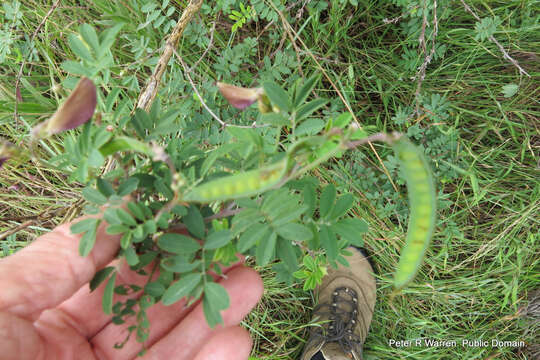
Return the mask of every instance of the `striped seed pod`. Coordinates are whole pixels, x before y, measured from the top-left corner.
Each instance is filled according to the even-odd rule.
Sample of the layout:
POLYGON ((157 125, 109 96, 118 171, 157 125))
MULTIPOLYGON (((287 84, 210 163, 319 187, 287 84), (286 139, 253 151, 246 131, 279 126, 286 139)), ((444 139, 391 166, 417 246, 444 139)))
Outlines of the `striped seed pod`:
POLYGON ((227 200, 255 195, 263 192, 278 184, 285 177, 288 161, 288 157, 282 160, 266 167, 216 179, 208 182, 196 187, 190 192, 183 197, 183 201, 205 203, 227 200))
POLYGON ((407 185, 410 208, 410 214, 405 245, 402 250, 397 269, 394 278, 394 284, 396 288, 403 288, 413 279, 421 264, 426 250, 430 242, 433 232, 435 224, 436 200, 435 188, 431 172, 422 152, 406 138, 402 137, 393 143, 393 148, 401 164, 407 185))

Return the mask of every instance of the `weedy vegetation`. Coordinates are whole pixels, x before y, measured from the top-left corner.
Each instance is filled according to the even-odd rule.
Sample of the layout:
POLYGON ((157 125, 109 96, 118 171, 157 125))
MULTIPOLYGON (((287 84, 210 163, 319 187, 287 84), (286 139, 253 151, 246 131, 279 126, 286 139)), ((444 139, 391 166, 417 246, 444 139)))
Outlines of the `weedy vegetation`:
POLYGON ((208 273, 221 273, 218 264, 230 264, 242 252, 263 277, 266 292, 258 306, 242 323, 254 337, 253 359, 298 359, 309 330, 313 290, 329 267, 347 263, 348 245, 366 247, 376 268, 378 301, 364 352, 366 359, 531 358, 539 325, 528 315, 530 294, 539 287, 540 131, 538 99, 539 6, 535 1, 361 0, 296 1, 272 0, 162 1, 146 0, 74 2, 69 0, 46 2, 8 0, 0 8, 0 252, 6 257, 53 227, 85 213, 103 215, 74 223, 72 232, 82 234, 79 252, 85 257, 94 245, 97 227, 105 220, 108 233, 121 235, 120 256, 136 271, 150 277, 145 287, 117 284, 115 267, 102 268, 91 283, 92 290, 106 283, 102 307, 120 327, 130 315, 140 320, 128 330, 142 343, 149 337, 145 311, 156 302, 171 304, 184 297, 203 302, 207 322, 213 326, 223 321, 220 312, 229 306, 227 293, 208 273), (387 341, 421 338, 458 341, 458 347, 391 347, 387 341), (525 341, 526 348, 460 346, 462 339, 525 341), (113 295, 139 294, 136 301, 113 302, 113 295))

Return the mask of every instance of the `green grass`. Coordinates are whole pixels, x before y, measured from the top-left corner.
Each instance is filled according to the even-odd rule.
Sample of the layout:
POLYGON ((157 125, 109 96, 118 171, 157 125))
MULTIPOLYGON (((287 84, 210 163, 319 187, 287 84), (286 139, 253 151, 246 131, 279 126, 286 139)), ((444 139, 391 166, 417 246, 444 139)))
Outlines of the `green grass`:
MULTIPOLYGON (((498 16, 504 21, 495 35, 508 51, 533 77, 520 79, 517 69, 504 60, 494 44, 474 40, 474 18, 456 2, 439 4, 441 17, 437 42, 446 46, 445 56, 430 63, 422 87, 423 93, 445 95, 450 102, 445 119, 431 114, 415 118, 421 129, 440 129, 447 134, 448 144, 437 144, 425 139, 433 149, 439 193, 439 222, 425 262, 414 283, 390 302, 391 281, 405 233, 406 196, 394 192, 370 147, 328 164, 314 173, 323 182, 333 182, 340 191, 352 191, 359 200, 352 213, 369 222, 371 231, 365 237, 366 248, 373 254, 378 284, 376 310, 365 348, 366 359, 527 359, 526 349, 459 346, 462 340, 521 340, 534 345, 534 334, 540 331, 538 323, 532 324, 524 315, 529 294, 540 285, 539 241, 540 185, 540 112, 538 87, 540 30, 536 1, 469 1, 481 17, 498 16), (388 340, 403 340, 421 337, 459 342, 456 348, 391 348, 388 340), (518 94, 504 99, 501 87, 512 83, 519 84, 518 94)), ((358 8, 333 0, 330 9, 310 18, 306 10, 293 27, 354 109, 363 126, 374 131, 406 130, 412 123, 397 123, 394 117, 400 106, 415 105, 416 81, 409 79, 415 74, 402 63, 404 45, 416 51, 416 36, 406 35, 399 24, 384 24, 382 19, 398 17, 403 9, 387 2, 359 1, 358 8)), ((66 42, 67 34, 77 31, 78 24, 87 22, 98 26, 103 8, 66 0, 50 17, 35 41, 35 55, 24 67, 24 76, 23 97, 39 105, 39 111, 21 108, 21 123, 13 121, 14 80, 20 66, 13 52, 0 68, 0 135, 16 143, 24 139, 31 125, 52 113, 64 90, 49 90, 67 76, 59 64, 74 57, 66 42)), ((68 183, 65 176, 31 162, 16 164, 10 161, 0 172, 0 234, 33 218, 32 225, 2 241, 5 256, 45 231, 78 215, 78 187, 68 183)), ((276 282, 270 268, 262 268, 266 295, 244 323, 254 337, 254 356, 260 359, 297 359, 307 335, 313 298, 299 287, 284 287, 276 282)), ((256 53, 241 65, 240 83, 255 82, 264 57, 279 49, 294 49, 278 19, 264 31, 267 21, 250 22, 231 37, 232 21, 222 14, 217 21, 214 45, 196 69, 196 82, 208 82, 220 75, 214 67, 226 49, 249 37, 259 37, 256 53)), ((113 51, 118 66, 112 77, 120 79, 119 70, 135 75, 142 87, 154 65, 149 59, 135 58, 123 39, 116 42, 113 51)), ((51 2, 22 1, 24 15, 15 35, 32 34, 49 9, 51 2)), ((184 38, 181 52, 190 66, 197 61, 203 50, 184 38)), ((45 157, 57 152, 63 147, 59 140, 43 143, 39 150, 45 157)), ((307 75, 319 70, 309 55, 300 53, 301 67, 307 75)), ((150 53, 164 44, 158 30, 148 34, 150 53)), ((338 98, 325 79, 317 90, 320 96, 338 98)), ((162 103, 185 101, 185 93, 162 94, 162 103)), ((215 17, 202 13, 206 36, 215 17)), ((392 153, 386 146, 374 145, 383 160, 392 153)), ((144 22, 145 16, 129 10, 135 22, 144 22)), ((176 62, 168 70, 178 75, 181 68, 176 62)), ((185 1, 179 3, 173 18, 178 17, 185 1)), ((182 88, 191 96, 189 84, 182 88)), ((104 6, 114 2, 102 0, 104 6)), ((290 13, 296 16, 297 6, 290 13)))

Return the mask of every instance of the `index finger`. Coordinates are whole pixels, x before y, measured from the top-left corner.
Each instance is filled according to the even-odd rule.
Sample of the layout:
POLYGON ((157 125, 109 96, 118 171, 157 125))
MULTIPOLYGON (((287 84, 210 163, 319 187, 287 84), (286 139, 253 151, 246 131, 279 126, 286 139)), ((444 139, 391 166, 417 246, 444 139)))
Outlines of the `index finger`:
POLYGON ((0 260, 0 311, 6 311, 24 318, 35 321, 44 310, 55 307, 71 296, 82 286, 91 280, 96 271, 110 262, 118 251, 120 235, 108 235, 105 231, 106 223, 102 222, 98 228, 96 242, 93 249, 87 257, 81 257, 78 252, 79 242, 81 235, 73 235, 70 230, 71 223, 65 224, 38 238, 28 246, 11 256, 0 260))

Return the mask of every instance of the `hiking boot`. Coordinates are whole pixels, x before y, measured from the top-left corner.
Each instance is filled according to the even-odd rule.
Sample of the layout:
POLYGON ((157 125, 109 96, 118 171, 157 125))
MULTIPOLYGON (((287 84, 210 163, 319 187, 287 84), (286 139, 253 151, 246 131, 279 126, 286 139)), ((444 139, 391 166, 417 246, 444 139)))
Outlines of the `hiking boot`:
POLYGON ((318 299, 318 304, 313 311, 313 321, 319 322, 324 321, 320 326, 315 326, 311 328, 309 339, 306 344, 300 360, 362 360, 362 346, 367 336, 373 313, 376 297, 376 284, 372 268, 365 256, 357 248, 351 247, 347 249, 354 254, 346 258, 350 265, 348 268, 338 263, 338 269, 330 267, 320 286, 315 289, 315 295, 318 299))

